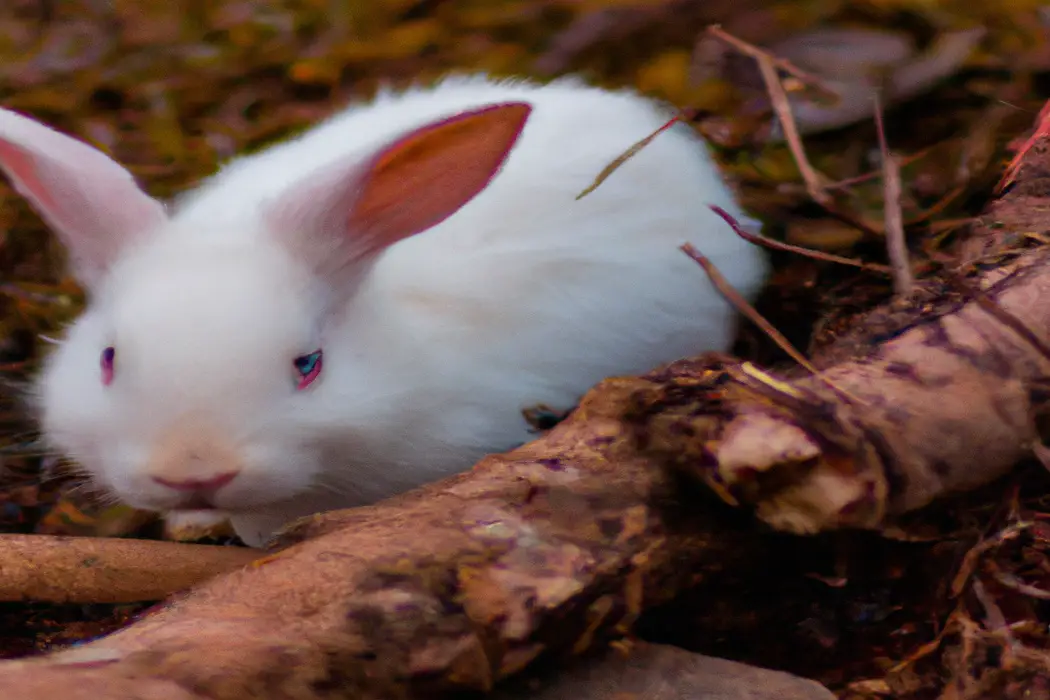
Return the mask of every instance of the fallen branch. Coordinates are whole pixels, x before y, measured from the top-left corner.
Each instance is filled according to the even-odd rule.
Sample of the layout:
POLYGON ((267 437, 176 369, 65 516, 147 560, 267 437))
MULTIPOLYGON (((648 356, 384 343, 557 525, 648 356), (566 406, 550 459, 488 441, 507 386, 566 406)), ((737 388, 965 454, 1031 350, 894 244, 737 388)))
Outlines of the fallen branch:
POLYGON ((608 380, 584 399, 577 410, 545 436, 510 453, 488 457, 468 472, 374 506, 314 516, 288 531, 271 556, 207 582, 111 636, 44 657, 0 664, 0 696, 31 700, 78 696, 125 700, 148 696, 220 700, 250 697, 323 698, 335 686, 348 698, 436 697, 443 691, 492 688, 497 680, 520 671, 546 653, 580 652, 629 628, 642 611, 705 579, 707 569, 720 572, 755 561, 747 518, 736 518, 708 494, 684 488, 673 472, 658 467, 637 450, 631 428, 623 419, 638 392, 648 390, 650 381, 641 377, 608 380))

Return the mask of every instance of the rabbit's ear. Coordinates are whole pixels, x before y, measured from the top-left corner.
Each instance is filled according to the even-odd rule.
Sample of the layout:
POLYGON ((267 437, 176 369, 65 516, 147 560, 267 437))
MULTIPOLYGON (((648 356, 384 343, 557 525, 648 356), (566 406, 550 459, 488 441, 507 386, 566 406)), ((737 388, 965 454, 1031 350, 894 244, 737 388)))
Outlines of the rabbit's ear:
POLYGON ((59 237, 69 252, 71 266, 78 279, 89 288, 98 283, 114 259, 129 242, 147 234, 167 218, 163 205, 143 192, 128 171, 100 151, 84 143, 10 110, 0 109, 0 169, 6 174, 16 191, 26 198, 59 237))
POLYGON ((323 275, 352 276, 360 265, 391 245, 440 223, 481 192, 498 172, 521 134, 532 107, 524 103, 503 103, 465 112, 414 130, 386 146, 362 164, 359 157, 350 162, 339 163, 280 197, 266 215, 275 232, 293 245, 294 252, 309 259, 310 264, 323 275))

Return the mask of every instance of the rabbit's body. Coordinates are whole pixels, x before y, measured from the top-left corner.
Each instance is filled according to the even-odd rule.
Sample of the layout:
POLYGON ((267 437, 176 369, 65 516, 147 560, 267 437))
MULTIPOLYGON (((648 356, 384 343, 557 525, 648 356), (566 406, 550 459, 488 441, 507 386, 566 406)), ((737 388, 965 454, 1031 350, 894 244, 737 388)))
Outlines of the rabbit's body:
POLYGON ((733 310, 679 246, 689 240, 747 297, 755 296, 767 271, 762 253, 733 234, 707 205, 743 216, 702 143, 684 126, 673 127, 627 161, 594 192, 575 200, 608 163, 671 118, 665 109, 630 93, 607 92, 566 79, 546 86, 472 78, 449 79, 435 88, 383 94, 374 103, 353 107, 295 139, 233 162, 177 203, 138 245, 126 246, 94 286, 92 302, 48 364, 40 382, 44 429, 52 441, 132 504, 160 509, 196 507, 183 488, 168 489, 165 482, 215 473, 214 463, 235 463, 238 476, 207 499, 231 515, 239 535, 256 544, 287 519, 320 510, 367 503, 468 468, 485 453, 505 450, 531 438, 521 410, 539 403, 566 409, 604 377, 642 372, 680 357, 729 347, 735 327, 733 310), (439 223, 398 239, 359 267, 324 261, 339 258, 339 242, 323 241, 307 261, 293 251, 316 242, 308 236, 274 243, 275 201, 285 223, 316 205, 302 185, 349 162, 366 163, 381 149, 413 130, 457 114, 500 103, 528 103, 528 120, 499 172, 479 193, 439 223), (324 345, 323 374, 306 392, 290 391, 280 365, 315 348, 324 345), (118 365, 112 386, 99 386, 97 352, 115 345, 118 365))

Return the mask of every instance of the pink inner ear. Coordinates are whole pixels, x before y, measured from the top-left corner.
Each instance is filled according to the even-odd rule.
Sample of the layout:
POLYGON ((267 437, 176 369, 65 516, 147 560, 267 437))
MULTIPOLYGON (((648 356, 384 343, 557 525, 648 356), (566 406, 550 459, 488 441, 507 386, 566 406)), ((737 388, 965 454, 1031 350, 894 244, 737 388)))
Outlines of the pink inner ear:
POLYGON ((52 209, 56 207, 56 203, 48 189, 41 182, 37 174, 33 158, 21 149, 5 141, 0 140, 0 160, 13 179, 21 182, 21 187, 28 191, 26 196, 30 196, 38 202, 40 206, 52 209))
POLYGON ((432 227, 452 215, 484 189, 500 170, 523 130, 532 107, 527 103, 505 103, 469 111, 420 128, 399 139, 379 153, 372 162, 360 183, 360 189, 348 219, 350 234, 362 237, 366 253, 374 253, 408 237, 432 227))
POLYGON ((25 198, 65 244, 78 279, 90 286, 98 282, 115 257, 132 241, 140 239, 168 218, 163 205, 142 192, 129 172, 99 150, 12 111, 0 108, 0 169, 15 190, 25 198))

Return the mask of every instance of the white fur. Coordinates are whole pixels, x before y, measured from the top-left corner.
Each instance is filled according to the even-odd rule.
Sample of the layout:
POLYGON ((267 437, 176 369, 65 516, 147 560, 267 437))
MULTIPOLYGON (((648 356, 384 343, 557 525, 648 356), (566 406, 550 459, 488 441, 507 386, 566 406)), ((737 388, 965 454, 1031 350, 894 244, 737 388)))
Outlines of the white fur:
POLYGON ((235 161, 176 202, 170 217, 126 247, 92 291, 90 305, 49 359, 39 381, 43 428, 53 444, 134 506, 166 510, 178 501, 174 492, 150 480, 141 467, 159 434, 178 420, 189 421, 186 435, 216 431, 243 453, 242 474, 218 493, 217 505, 230 513, 239 535, 257 544, 287 519, 330 508, 367 503, 467 468, 486 453, 508 449, 531 438, 520 410, 539 403, 566 409, 604 377, 644 372, 664 362, 710 350, 727 350, 735 329, 735 315, 698 266, 677 248, 691 240, 747 298, 755 296, 768 270, 762 252, 740 239, 707 207, 712 203, 747 221, 701 142, 683 125, 664 132, 584 199, 574 199, 612 159, 670 118, 669 110, 629 92, 608 92, 566 78, 545 86, 473 76, 447 79, 435 87, 383 93, 372 103, 353 107, 291 141, 235 161), (350 160, 364 162, 379 147, 415 127, 474 107, 519 99, 534 106, 521 137, 501 171, 484 190, 449 219, 388 249, 358 279, 355 293, 326 324, 319 312, 333 292, 298 259, 266 237, 266 205, 325 168, 350 160), (295 392, 290 360, 323 344, 326 359, 321 377, 306 391, 295 392), (117 382, 106 388, 99 382, 98 355, 107 344, 117 347, 117 382))

